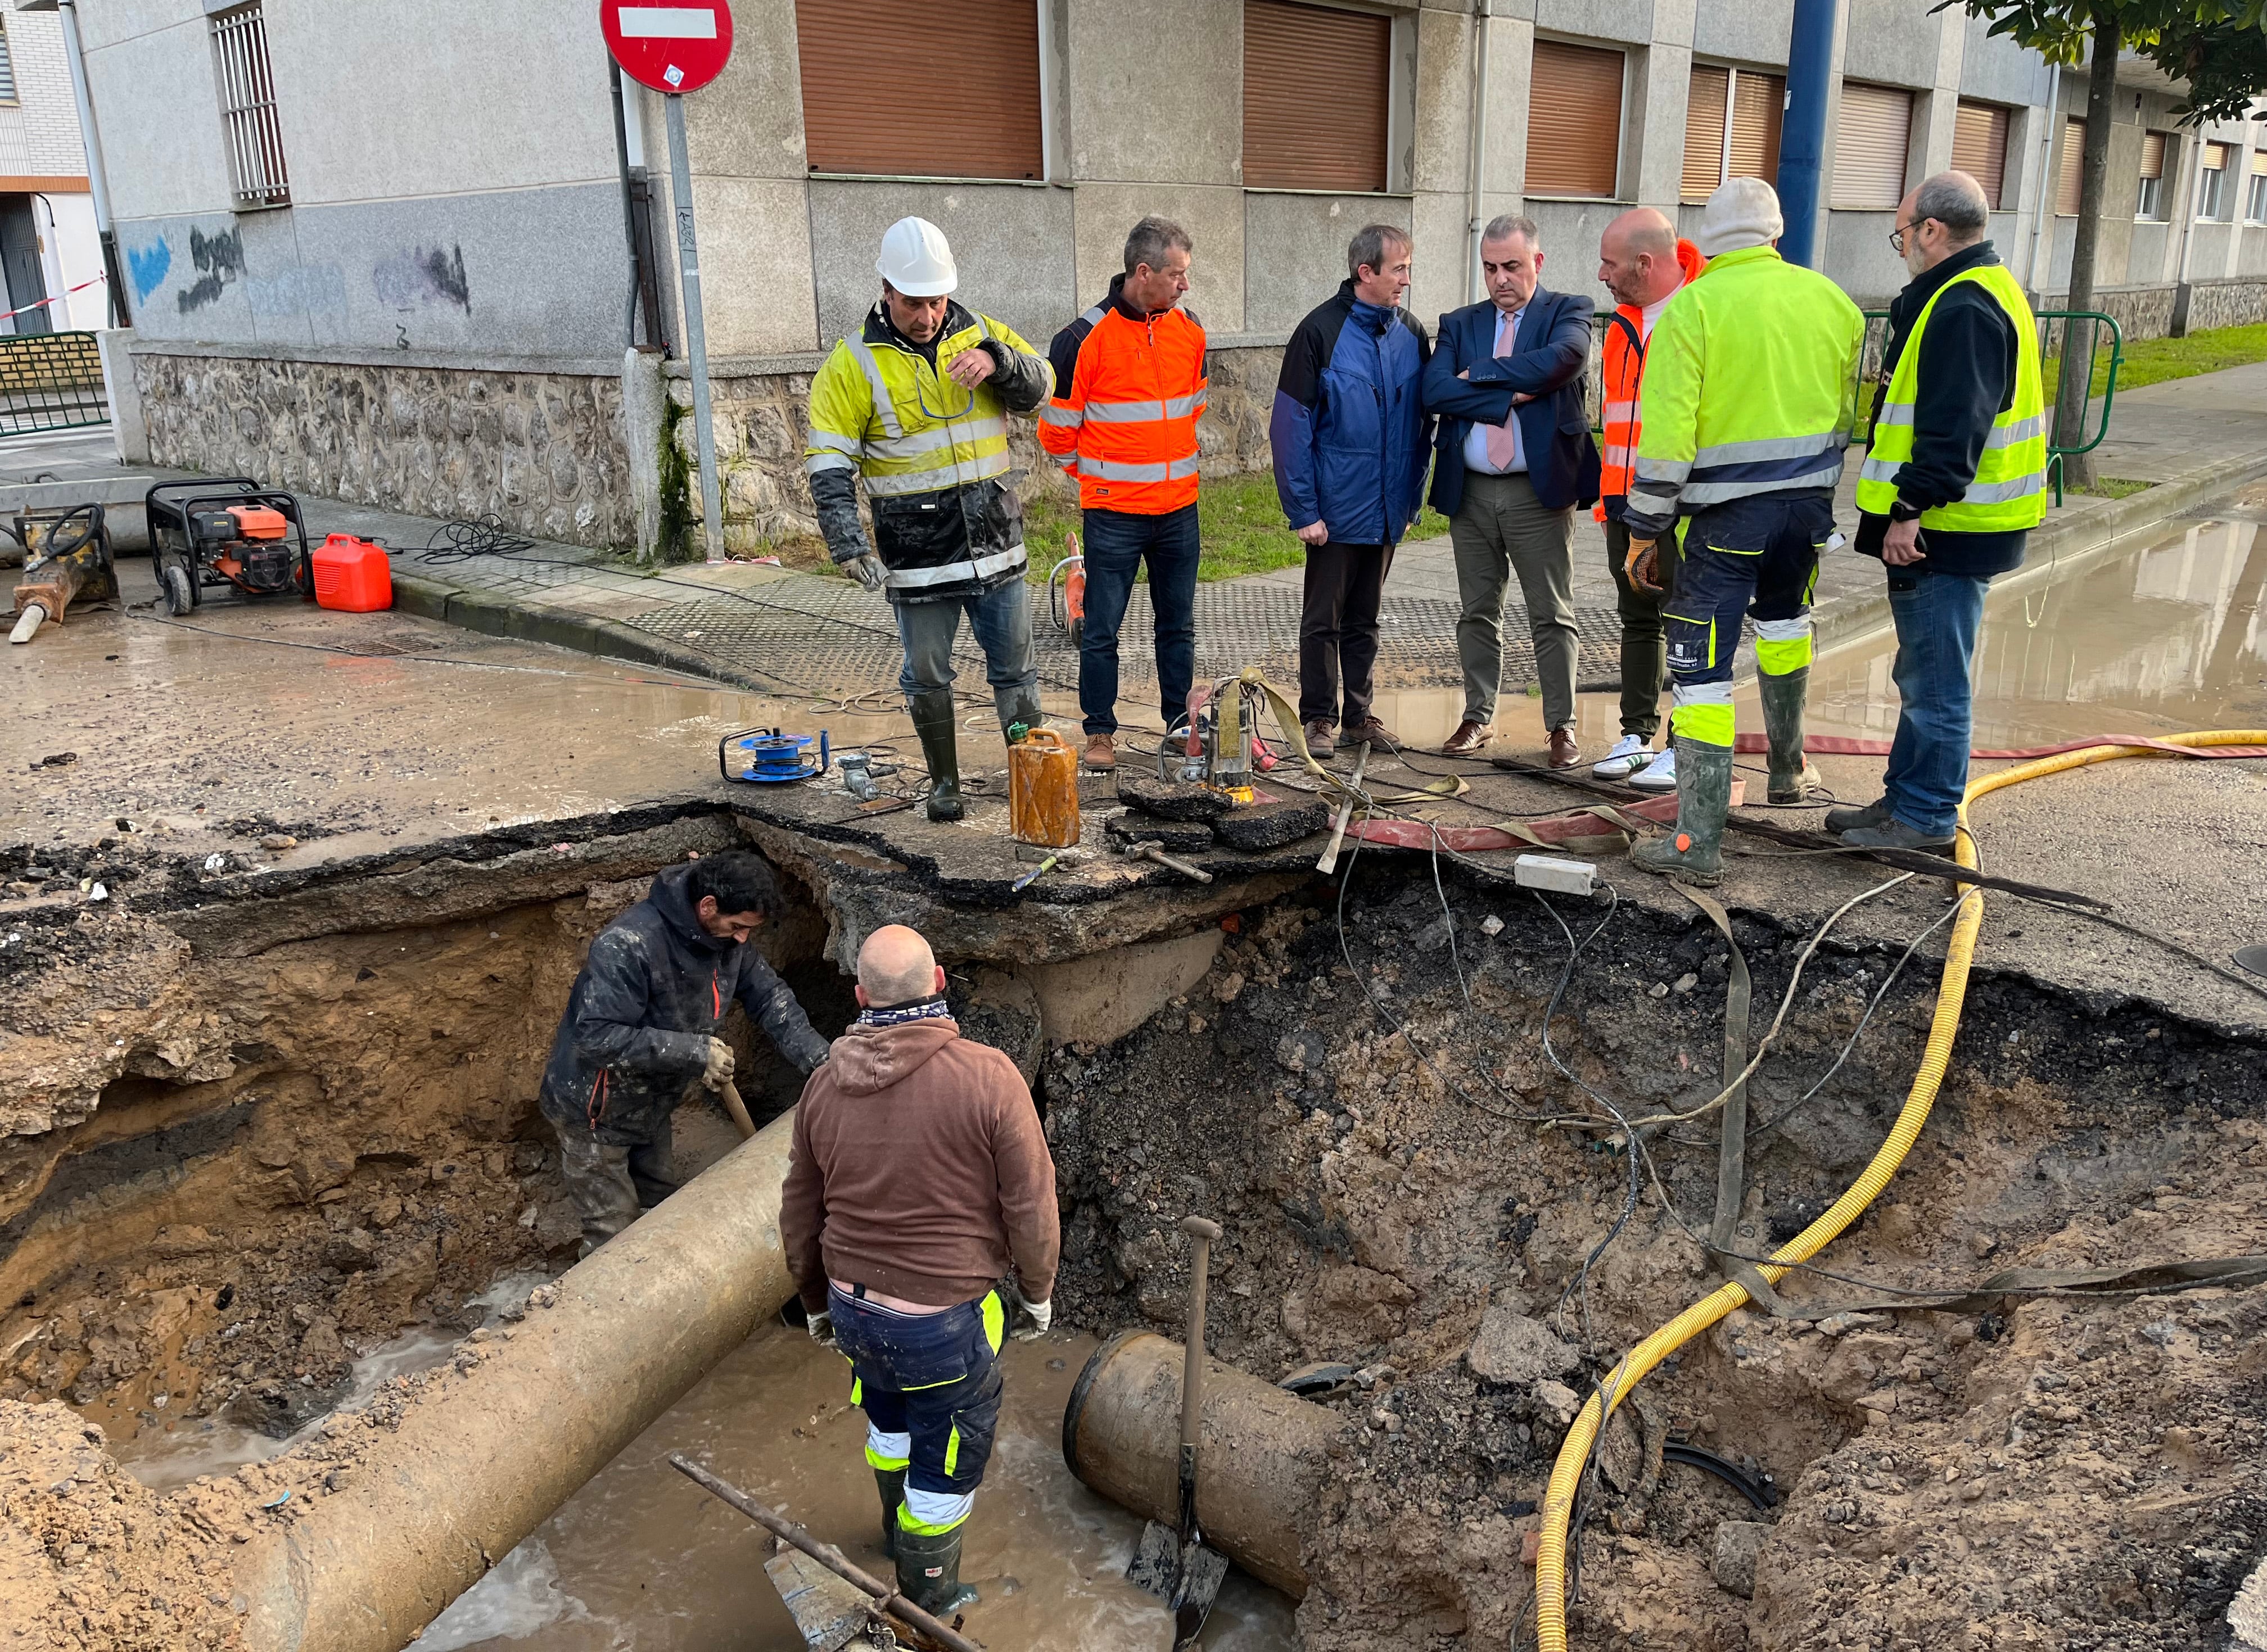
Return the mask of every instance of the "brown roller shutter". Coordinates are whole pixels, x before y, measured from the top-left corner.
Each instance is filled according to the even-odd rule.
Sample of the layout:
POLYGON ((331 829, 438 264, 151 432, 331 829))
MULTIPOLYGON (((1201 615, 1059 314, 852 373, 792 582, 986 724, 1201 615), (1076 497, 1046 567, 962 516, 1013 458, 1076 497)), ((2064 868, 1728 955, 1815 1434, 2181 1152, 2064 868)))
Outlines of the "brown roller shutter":
POLYGON ((1044 175, 1037 6, 1030 0, 955 0, 950 26, 921 28, 916 42, 906 38, 907 9, 882 0, 795 0, 808 166, 814 172, 1038 179, 1044 175))
POLYGON ((1907 156, 1911 135, 1911 95, 1904 90, 1845 82, 1842 91, 1836 146, 1832 205, 1840 209, 1895 209, 1904 195, 1907 156))
POLYGON ((2080 209, 2082 184, 2083 150, 2086 139, 2086 122, 2078 119, 2066 119, 2058 164, 2056 212, 2058 216, 2076 216, 2080 209))
POLYGON ((1688 100, 1687 124, 1680 192, 1681 199, 1691 203, 1706 201, 1721 181, 1730 71, 1723 68, 1696 64, 1691 70, 1688 100))
POLYGON ((1247 187, 1377 193, 1386 188, 1391 20, 1383 16, 1269 0, 1245 0, 1243 179, 1247 187))
POLYGON ((2160 131, 2145 132, 2139 177, 2145 179, 2158 179, 2163 177, 2167 135, 2160 131))
POLYGON ((1525 194, 1612 199, 1617 194, 1625 61, 1624 53, 1539 40, 1533 46, 1525 194))
POLYGON ((2002 107, 1963 101, 1957 106, 1952 157, 1952 166, 1977 179, 1989 207, 1995 211, 2001 208, 2006 155, 2009 129, 2009 113, 2002 107))
POLYGON ((1781 77, 1743 70, 1736 71, 1733 91, 1732 126, 1728 173, 1732 177, 1754 177, 1775 182, 1785 99, 1785 80, 1781 77))

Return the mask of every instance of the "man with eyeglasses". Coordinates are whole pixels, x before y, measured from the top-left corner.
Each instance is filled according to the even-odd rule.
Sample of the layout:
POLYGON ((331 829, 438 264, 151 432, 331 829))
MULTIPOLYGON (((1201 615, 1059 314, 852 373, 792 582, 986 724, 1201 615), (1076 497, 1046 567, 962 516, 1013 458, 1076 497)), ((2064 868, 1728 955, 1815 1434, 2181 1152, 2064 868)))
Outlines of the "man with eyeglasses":
POLYGON ((1829 811, 1825 825, 1852 847, 1950 850, 1966 783, 1971 731, 1971 663, 1991 579, 2021 565, 2029 530, 2044 518, 2046 423, 2036 320, 2021 289, 1986 238, 1988 201, 1974 177, 1954 170, 1926 179, 1901 201, 1891 241, 1914 278, 1893 303, 1868 454, 1856 490, 1860 518, 1855 549, 1883 560, 1898 645, 1893 672, 1902 706, 1880 800, 1863 808, 1829 811))

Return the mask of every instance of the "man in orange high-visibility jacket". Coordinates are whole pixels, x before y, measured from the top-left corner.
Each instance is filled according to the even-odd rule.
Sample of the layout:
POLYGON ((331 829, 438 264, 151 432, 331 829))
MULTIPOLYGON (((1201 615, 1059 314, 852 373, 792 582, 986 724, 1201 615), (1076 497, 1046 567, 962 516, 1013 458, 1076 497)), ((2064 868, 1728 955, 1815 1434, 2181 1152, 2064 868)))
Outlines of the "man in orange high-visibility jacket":
POLYGON ((1662 590, 1634 586, 1625 571, 1629 535, 1622 521, 1639 438, 1638 403, 1646 350, 1655 321, 1678 290, 1705 268, 1706 261, 1691 242, 1678 238, 1668 216, 1651 208, 1636 208, 1612 220, 1602 236, 1599 279, 1618 300, 1603 341, 1603 433, 1600 501, 1593 513, 1605 526, 1609 564, 1616 584, 1621 634, 1620 738, 1593 771, 1600 779, 1624 780, 1643 791, 1675 792, 1674 749, 1656 754, 1650 748, 1661 727, 1660 702, 1668 683, 1662 609, 1669 599, 1673 559, 1660 558, 1662 590))
POLYGON ((1108 296, 1054 337, 1050 354, 1055 376, 1053 400, 1041 411, 1041 442, 1078 482, 1082 509, 1087 602, 1080 657, 1080 697, 1088 742, 1082 761, 1090 771, 1114 769, 1119 633, 1137 572, 1146 559, 1156 633, 1156 655, 1162 713, 1169 731, 1184 720, 1194 668, 1193 603, 1200 555, 1196 421, 1207 404, 1206 334, 1200 321, 1178 303, 1187 289, 1192 243, 1185 230, 1154 216, 1136 223, 1125 246, 1125 274, 1112 278, 1108 296))

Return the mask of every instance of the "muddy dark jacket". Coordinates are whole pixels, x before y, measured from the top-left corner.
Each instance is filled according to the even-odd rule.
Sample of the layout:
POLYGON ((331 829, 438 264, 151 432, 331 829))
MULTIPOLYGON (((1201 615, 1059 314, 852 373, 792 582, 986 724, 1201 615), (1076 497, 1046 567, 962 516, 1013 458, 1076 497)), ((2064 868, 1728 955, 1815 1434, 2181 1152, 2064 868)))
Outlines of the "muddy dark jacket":
POLYGON ((807 1075, 826 1059, 829 1042, 815 1032, 794 996, 754 947, 712 938, 701 929, 686 887, 693 868, 687 864, 658 874, 647 897, 606 927, 593 941, 556 1034, 539 1099, 543 1114, 558 1124, 583 1127, 607 1145, 632 1145, 659 1138, 674 1107, 706 1065, 708 1039, 716 1035, 727 1007, 737 998, 785 1058, 807 1075))

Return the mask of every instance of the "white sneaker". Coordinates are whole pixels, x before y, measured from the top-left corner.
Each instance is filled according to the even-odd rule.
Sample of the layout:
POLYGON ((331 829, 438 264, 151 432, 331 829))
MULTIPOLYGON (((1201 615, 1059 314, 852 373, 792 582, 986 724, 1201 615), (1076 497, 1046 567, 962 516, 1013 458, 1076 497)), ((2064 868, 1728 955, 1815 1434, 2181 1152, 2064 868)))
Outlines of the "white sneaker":
POLYGON ((1593 765, 1593 776, 1603 780, 1624 780, 1649 757, 1647 741, 1640 736, 1625 734, 1621 736, 1605 757, 1593 765))
POLYGON ((1648 793, 1665 793, 1676 792, 1676 786, 1675 751, 1673 746, 1656 756, 1629 776, 1628 784, 1636 789, 1648 793))

